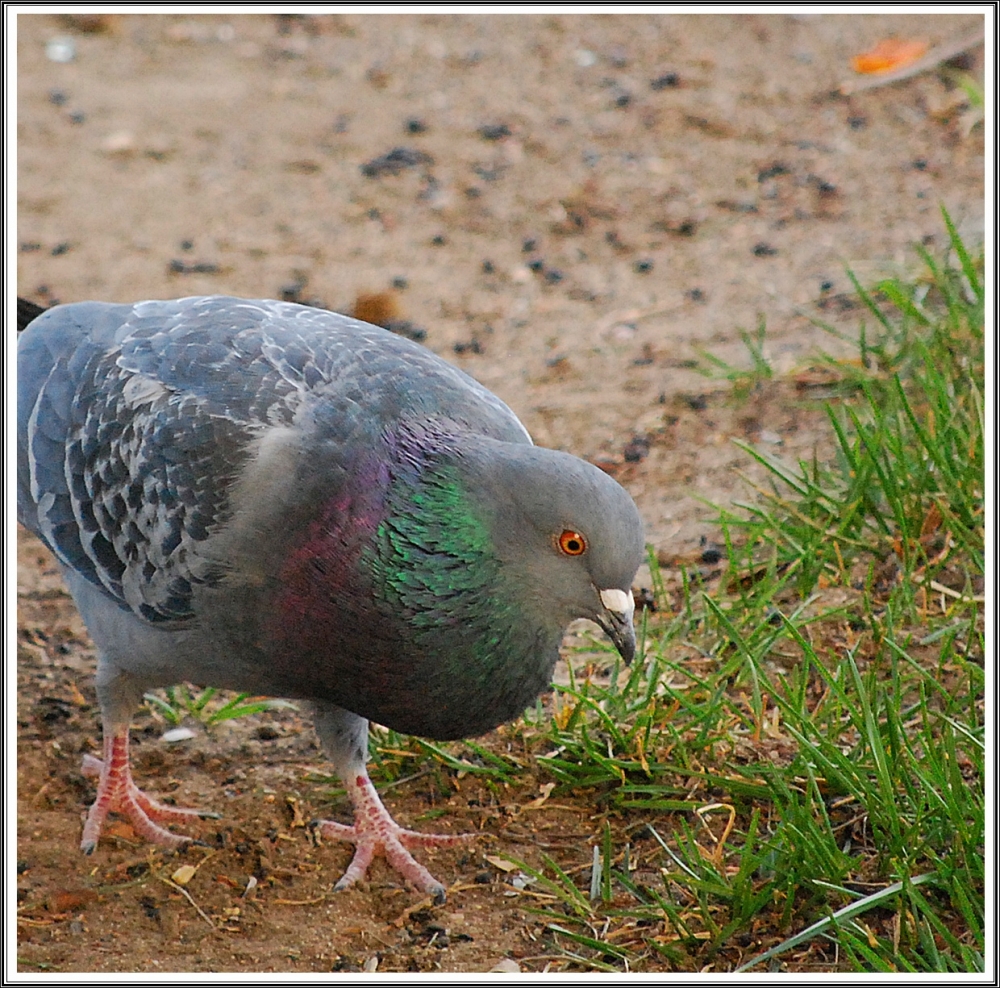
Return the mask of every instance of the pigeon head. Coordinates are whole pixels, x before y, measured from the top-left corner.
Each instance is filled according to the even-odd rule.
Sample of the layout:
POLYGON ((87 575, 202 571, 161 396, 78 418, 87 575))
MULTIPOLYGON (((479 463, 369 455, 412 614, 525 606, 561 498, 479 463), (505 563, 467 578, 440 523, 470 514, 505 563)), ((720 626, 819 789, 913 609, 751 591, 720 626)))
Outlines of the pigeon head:
POLYGON ((508 592, 542 625, 563 630, 575 618, 587 618, 601 625, 627 663, 635 654, 631 584, 644 553, 642 522, 633 501, 620 485, 601 470, 570 454, 535 446, 484 441, 473 445, 465 454, 471 489, 478 490, 477 502, 491 506, 490 531, 505 572, 508 592))

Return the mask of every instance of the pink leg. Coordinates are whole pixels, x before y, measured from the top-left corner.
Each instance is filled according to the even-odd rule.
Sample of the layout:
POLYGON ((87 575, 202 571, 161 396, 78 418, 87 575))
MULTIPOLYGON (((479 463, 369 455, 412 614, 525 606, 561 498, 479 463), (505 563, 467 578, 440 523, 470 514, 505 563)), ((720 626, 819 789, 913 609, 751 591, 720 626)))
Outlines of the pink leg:
POLYGON ((396 824, 382 803, 366 772, 361 772, 348 782, 347 787, 355 812, 355 823, 351 826, 325 820, 316 824, 321 836, 356 844, 356 852, 347 870, 334 887, 335 891, 343 890, 363 878, 373 858, 379 853, 408 881, 420 891, 431 893, 439 901, 444 901, 445 889, 409 852, 408 848, 417 847, 453 845, 470 838, 473 834, 446 835, 440 834, 424 834, 402 828, 396 824))
POLYGON ((191 838, 173 833, 159 826, 157 822, 188 822, 194 819, 218 816, 211 813, 165 805, 149 798, 133 783, 129 760, 129 732, 127 727, 112 734, 105 732, 103 762, 89 755, 84 756, 82 771, 86 775, 99 777, 97 796, 88 813, 80 849, 86 854, 91 854, 97 845, 104 822, 109 812, 114 811, 126 816, 137 834, 149 841, 175 849, 191 842, 191 838))

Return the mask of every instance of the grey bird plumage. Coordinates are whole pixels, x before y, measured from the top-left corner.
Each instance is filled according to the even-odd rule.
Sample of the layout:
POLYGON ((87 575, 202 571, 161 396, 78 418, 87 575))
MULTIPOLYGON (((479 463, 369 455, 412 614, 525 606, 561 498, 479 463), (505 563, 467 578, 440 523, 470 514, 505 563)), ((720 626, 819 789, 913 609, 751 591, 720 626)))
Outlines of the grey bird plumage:
POLYGON ((151 801, 132 782, 128 759, 128 723, 145 690, 182 681, 314 701, 318 732, 356 807, 354 827, 326 822, 324 833, 356 843, 356 856, 338 888, 356 881, 379 852, 418 887, 441 894, 442 888, 406 848, 453 839, 402 830, 384 810, 364 770, 368 718, 409 733, 445 739, 481 733, 518 714, 547 685, 566 624, 587 616, 604 627, 627 660, 635 649, 630 586, 643 551, 641 521, 629 496, 603 472, 567 454, 535 447, 515 415, 489 391, 421 346, 345 316, 290 303, 209 297, 119 305, 91 302, 56 307, 32 319, 18 346, 18 518, 54 552, 99 652, 97 685, 105 737, 98 792, 84 831, 83 850, 93 850, 108 811, 124 812, 142 835, 173 847, 188 840, 160 826, 198 815, 151 801))

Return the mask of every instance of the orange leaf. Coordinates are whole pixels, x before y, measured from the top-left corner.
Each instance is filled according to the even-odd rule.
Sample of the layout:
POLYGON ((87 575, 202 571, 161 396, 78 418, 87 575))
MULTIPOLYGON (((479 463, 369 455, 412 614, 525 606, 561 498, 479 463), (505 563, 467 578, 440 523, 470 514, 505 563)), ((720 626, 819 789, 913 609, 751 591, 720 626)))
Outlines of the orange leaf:
POLYGON ((910 65, 924 56, 928 50, 928 44, 924 41, 900 39, 884 39, 869 51, 856 56, 852 60, 852 66, 859 74, 882 74, 892 72, 910 65))

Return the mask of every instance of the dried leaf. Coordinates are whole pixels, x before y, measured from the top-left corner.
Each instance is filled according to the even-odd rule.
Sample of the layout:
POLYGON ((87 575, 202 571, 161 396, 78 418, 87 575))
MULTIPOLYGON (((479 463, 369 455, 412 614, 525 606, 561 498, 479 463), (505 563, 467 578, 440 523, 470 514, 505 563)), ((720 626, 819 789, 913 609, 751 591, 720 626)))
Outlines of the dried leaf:
POLYGON ((555 787, 555 783, 550 782, 540 786, 541 795, 524 806, 525 809, 539 808, 544 804, 555 787))
POLYGON ((506 859, 495 855, 485 855, 485 860, 495 867, 504 872, 509 873, 517 870, 518 866, 506 859))
POLYGON ((889 38, 881 41, 869 51, 856 56, 852 60, 852 67, 860 74, 882 74, 896 71, 917 61, 927 53, 928 45, 925 41, 889 38))

